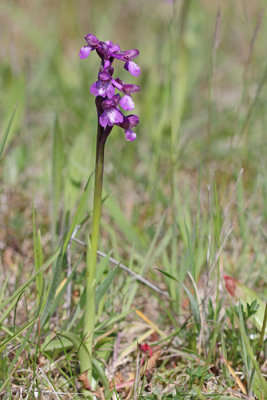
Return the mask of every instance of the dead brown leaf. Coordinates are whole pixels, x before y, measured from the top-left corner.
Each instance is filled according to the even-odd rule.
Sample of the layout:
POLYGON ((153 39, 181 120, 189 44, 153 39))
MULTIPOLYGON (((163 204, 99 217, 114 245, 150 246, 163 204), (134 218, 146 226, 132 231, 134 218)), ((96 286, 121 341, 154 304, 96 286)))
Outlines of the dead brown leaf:
POLYGON ((87 372, 85 372, 81 374, 78 379, 82 382, 83 386, 83 387, 85 390, 89 390, 92 391, 92 389, 88 379, 87 372))
POLYGON ((148 360, 147 365, 147 370, 148 372, 152 372, 153 370, 156 366, 157 361, 160 357, 161 353, 161 349, 157 349, 159 350, 154 351, 152 355, 148 360))

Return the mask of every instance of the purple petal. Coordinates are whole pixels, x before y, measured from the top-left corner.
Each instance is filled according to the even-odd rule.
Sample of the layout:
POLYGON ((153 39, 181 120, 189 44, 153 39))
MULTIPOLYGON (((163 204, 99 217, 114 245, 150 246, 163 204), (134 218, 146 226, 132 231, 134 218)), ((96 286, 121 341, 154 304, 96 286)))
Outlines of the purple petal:
POLYGON ((103 109, 115 107, 117 107, 117 105, 118 105, 121 98, 119 94, 115 94, 117 95, 114 95, 110 98, 109 99, 105 99, 102 103, 102 105, 103 109))
POLYGON ((112 100, 115 102, 116 106, 119 104, 120 98, 121 100, 120 94, 117 94, 113 96, 112 100))
POLYGON ((117 106, 116 105, 116 104, 113 99, 107 99, 102 102, 102 107, 105 111, 105 109, 109 109, 117 106))
POLYGON ((135 49, 130 49, 132 50, 120 51, 114 52, 112 53, 113 57, 123 61, 126 61, 131 60, 135 58, 139 55, 139 50, 135 49))
POLYGON ((100 125, 104 127, 104 128, 108 125, 109 121, 108 113, 106 109, 101 115, 100 114, 99 121, 100 125))
POLYGON ((136 140, 137 135, 136 134, 136 133, 129 129, 130 130, 125 130, 125 138, 126 140, 131 142, 135 140, 136 140))
POLYGON ((125 84, 125 82, 119 78, 116 78, 116 82, 122 86, 126 85, 125 84))
POLYGON ((128 71, 129 71, 130 74, 136 77, 140 75, 140 68, 137 64, 132 61, 128 61, 124 64, 124 68, 128 71))
POLYGON ((121 51, 120 50, 120 46, 117 44, 115 44, 111 41, 106 41, 103 43, 107 44, 107 45, 109 49, 110 53, 117 52, 121 51))
POLYGON ((126 95, 122 97, 119 102, 120 106, 126 111, 133 110, 134 108, 134 102, 131 96, 127 95, 126 95))
POLYGON ((104 63, 104 70, 107 70, 111 65, 111 64, 110 60, 105 60, 104 63))
POLYGON ((111 56, 112 58, 112 51, 111 51, 114 46, 113 42, 109 41, 104 42, 100 41, 98 44, 97 49, 97 51, 101 58, 102 58, 106 61, 110 62, 109 59, 111 56))
POLYGON ((139 117, 136 115, 131 115, 127 116, 124 116, 123 122, 120 125, 123 129, 128 130, 138 125, 139 123, 139 117))
POLYGON ((110 123, 111 125, 116 124, 118 124, 122 122, 123 120, 123 114, 118 109, 114 108, 113 108, 108 111, 110 123))
POLYGON ((95 82, 91 85, 90 89, 90 93, 94 95, 94 96, 98 96, 98 90, 97 83, 99 82, 95 82))
POLYGON ((139 92, 140 90, 140 86, 132 84, 126 84, 124 85, 123 86, 123 91, 125 94, 129 94, 139 92))
POLYGON ((79 55, 80 59, 83 59, 88 57, 92 49, 90 46, 83 46, 80 50, 79 55))
POLYGON ((89 46, 94 47, 92 48, 96 48, 99 43, 99 40, 95 35, 91 34, 87 34, 85 37, 85 39, 89 46))
POLYGON ((115 44, 115 46, 114 44, 110 50, 112 52, 116 52, 120 51, 120 46, 117 44, 115 44))
POLYGON ((112 79, 111 81, 112 83, 118 90, 122 91, 123 87, 123 85, 119 79, 117 78, 116 80, 112 79))
POLYGON ((130 49, 132 50, 128 50, 124 53, 126 53, 125 56, 126 60, 131 60, 135 58, 139 55, 139 50, 137 49, 130 49))
POLYGON ((110 82, 107 86, 106 91, 106 95, 108 98, 112 98, 114 96, 115 90, 112 84, 110 82))
POLYGON ((136 115, 130 115, 126 117, 128 123, 130 128, 137 126, 139 123, 139 117, 136 115))
POLYGON ((113 126, 114 124, 118 124, 122 122, 123 120, 123 114, 116 108, 111 108, 104 110, 99 119, 100 124, 104 127, 108 126, 106 125, 113 126))
POLYGON ((111 75, 105 70, 101 71, 103 72, 99 72, 98 78, 99 76, 99 80, 105 81, 109 81, 111 79, 111 75))
POLYGON ((115 90, 113 86, 110 82, 106 81, 102 81, 100 80, 98 81, 93 83, 90 88, 90 92, 95 96, 98 96, 111 98, 114 96, 115 90))
POLYGON ((117 59, 127 61, 125 60, 124 59, 124 53, 126 52, 122 51, 115 51, 117 52, 113 52, 112 55, 113 57, 117 59))

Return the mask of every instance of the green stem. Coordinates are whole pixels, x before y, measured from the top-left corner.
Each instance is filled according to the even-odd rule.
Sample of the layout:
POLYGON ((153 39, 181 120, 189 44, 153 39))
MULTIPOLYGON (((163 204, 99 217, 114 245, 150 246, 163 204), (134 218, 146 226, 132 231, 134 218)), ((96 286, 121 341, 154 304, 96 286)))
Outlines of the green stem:
POLYGON ((92 376, 92 358, 93 338, 95 323, 95 274, 97 255, 99 236, 101 209, 104 161, 104 148, 106 139, 104 130, 99 124, 98 129, 96 152, 95 175, 94 197, 91 242, 88 238, 86 278, 86 299, 84 315, 83 336, 83 342, 85 346, 81 346, 79 353, 79 355, 81 366, 81 372, 87 372, 88 379, 91 384, 92 376))
POLYGON ((95 273, 95 267, 96 263, 98 246, 99 234, 100 221, 101 213, 102 189, 103 180, 104 158, 104 153, 105 141, 103 129, 99 124, 98 131, 97 143, 96 152, 95 177, 94 198, 93 212, 92 231, 91 237, 92 259, 94 269, 93 270, 93 277, 95 273))
MULTIPOLYGON (((265 310, 263 322, 261 331, 260 336, 258 350, 256 354, 256 361, 260 362, 259 361, 260 353, 262 349, 266 327, 267 321, 267 301, 265 305, 265 310)), ((248 395, 250 396, 252 395, 253 383, 254 377, 256 370, 255 366, 254 365, 248 384, 248 395)))

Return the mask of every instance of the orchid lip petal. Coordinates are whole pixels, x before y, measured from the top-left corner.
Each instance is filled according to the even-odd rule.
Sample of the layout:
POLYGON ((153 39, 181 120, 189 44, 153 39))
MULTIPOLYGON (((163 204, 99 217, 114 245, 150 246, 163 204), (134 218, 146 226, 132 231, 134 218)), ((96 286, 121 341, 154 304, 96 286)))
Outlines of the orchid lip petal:
POLYGON ((112 109, 108 111, 109 115, 110 123, 113 124, 117 124, 122 122, 123 120, 123 115, 118 109, 114 108, 113 108, 112 109))
POLYGON ((139 118, 138 116, 133 114, 134 115, 128 115, 126 118, 130 128, 137 126, 139 123, 139 118))
POLYGON ((100 116, 99 118, 99 122, 101 126, 105 128, 108 124, 109 120, 106 109, 100 116))
POLYGON ((136 133, 129 129, 130 130, 125 130, 125 138, 126 140, 131 142, 135 140, 136 140, 137 135, 136 134, 136 133))
POLYGON ((136 77, 140 75, 140 68, 135 62, 131 61, 127 61, 124 65, 124 68, 132 75, 136 77))
POLYGON ((83 46, 80 50, 79 55, 80 59, 83 59, 88 57, 92 49, 90 46, 83 46))
POLYGON ((123 120, 123 115, 120 110, 114 107, 112 107, 104 110, 104 111, 100 116, 99 121, 101 125, 101 126, 106 127, 107 125, 112 126, 116 124, 120 124, 123 120))
POLYGON ((129 111, 134 109, 134 102, 131 96, 127 95, 126 95, 122 97, 119 102, 120 106, 126 111, 129 111))
POLYGON ((121 123, 120 124, 120 125, 123 129, 128 130, 138 125, 139 123, 139 117, 137 115, 133 114, 132 115, 124 116, 123 122, 121 123))

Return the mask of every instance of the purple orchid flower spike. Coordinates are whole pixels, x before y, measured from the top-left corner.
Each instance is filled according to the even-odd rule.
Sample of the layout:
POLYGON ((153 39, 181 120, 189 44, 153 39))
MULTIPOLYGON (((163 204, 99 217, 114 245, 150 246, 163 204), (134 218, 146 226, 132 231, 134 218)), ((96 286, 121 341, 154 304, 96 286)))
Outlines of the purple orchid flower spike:
POLYGON ((80 370, 82 374, 86 374, 89 383, 92 384, 92 371, 93 341, 95 322, 95 278, 97 263, 97 254, 99 238, 102 201, 102 195, 104 164, 104 151, 106 141, 112 129, 116 125, 122 128, 125 133, 125 139, 131 142, 136 139, 136 134, 133 129, 139 124, 139 118, 136 114, 125 115, 125 112, 134 110, 135 105, 132 95, 140 91, 140 86, 133 84, 128 84, 119 78, 114 78, 114 69, 113 62, 116 60, 122 61, 125 70, 135 77, 139 76, 140 72, 140 68, 133 60, 140 54, 137 49, 122 51, 119 45, 109 41, 100 41, 95 35, 89 34, 85 36, 86 45, 81 48, 79 54, 80 59, 86 59, 94 50, 101 59, 97 80, 90 86, 90 92, 95 96, 95 100, 98 118, 98 124, 96 146, 95 173, 94 197, 91 232, 90 238, 88 241, 88 248, 86 268, 85 302, 83 324, 82 338, 83 346, 80 347, 78 354, 80 361, 80 370))
POLYGON ((101 59, 101 63, 98 75, 98 80, 91 85, 90 91, 96 98, 96 103, 100 127, 104 128, 103 137, 106 139, 115 124, 121 127, 125 130, 125 137, 127 141, 134 141, 137 134, 130 129, 138 124, 139 120, 138 116, 133 115, 126 117, 120 109, 126 111, 132 111, 135 105, 132 96, 133 93, 140 91, 140 87, 133 84, 127 84, 118 78, 113 79, 114 70, 113 63, 115 59, 119 60, 124 62, 124 67, 132 76, 137 77, 140 73, 140 67, 133 61, 139 54, 139 50, 134 49, 122 51, 119 45, 115 44, 111 41, 101 41, 91 33, 85 36, 86 45, 81 48, 79 54, 80 59, 86 59, 94 49, 101 59), (135 123, 126 122, 128 117, 131 121, 135 120, 135 123), (114 94, 117 89, 121 94, 114 94))

